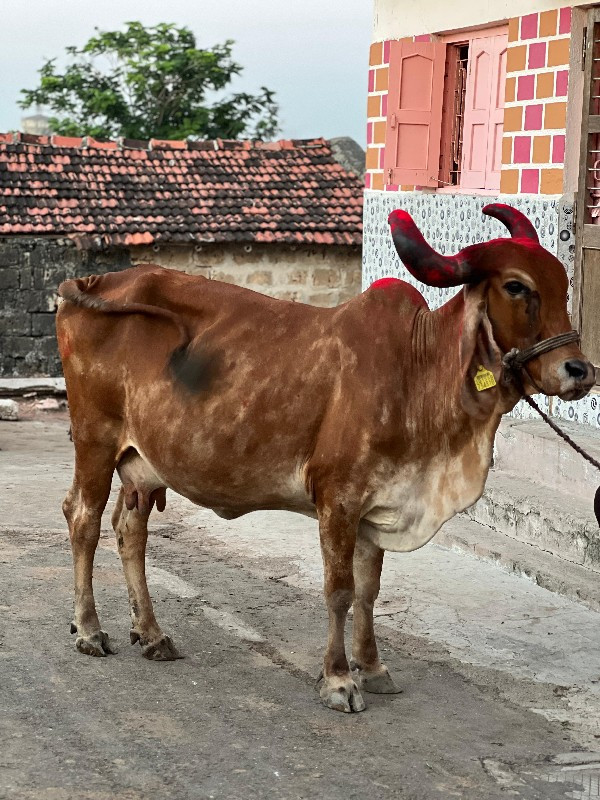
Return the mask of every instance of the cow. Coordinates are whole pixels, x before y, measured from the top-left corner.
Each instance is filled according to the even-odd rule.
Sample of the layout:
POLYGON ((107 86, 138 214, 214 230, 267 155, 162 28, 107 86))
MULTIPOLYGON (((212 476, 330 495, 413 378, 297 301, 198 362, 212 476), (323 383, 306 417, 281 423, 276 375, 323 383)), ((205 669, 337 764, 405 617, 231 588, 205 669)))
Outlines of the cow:
POLYGON ((512 236, 466 247, 454 256, 441 256, 428 245, 409 215, 400 209, 390 214, 391 235, 400 258, 413 276, 432 287, 463 286, 446 304, 432 312, 414 286, 397 279, 383 279, 338 308, 321 308, 270 298, 247 289, 146 264, 119 272, 64 281, 60 287, 57 333, 67 389, 75 454, 74 480, 63 504, 74 560, 76 648, 83 654, 105 656, 114 649, 97 616, 92 585, 93 559, 115 468, 122 482, 112 519, 128 588, 132 643, 139 642, 145 658, 173 660, 180 654, 156 620, 144 573, 148 518, 154 505, 163 511, 167 488, 229 520, 265 508, 287 510, 318 518, 329 629, 320 682, 320 697, 327 707, 348 713, 365 709, 362 692, 395 693, 398 687, 379 657, 372 620, 385 550, 409 552, 426 544, 449 518, 473 504, 482 494, 491 461, 494 436, 503 414, 511 410, 523 395, 540 392, 572 401, 583 397, 594 384, 594 370, 576 344, 567 313, 567 277, 559 259, 540 246, 534 227, 522 213, 498 203, 483 210, 504 223, 512 236), (504 356, 533 347, 528 365, 517 380, 504 356), (344 638, 345 620, 353 604, 352 661, 347 658, 344 638))

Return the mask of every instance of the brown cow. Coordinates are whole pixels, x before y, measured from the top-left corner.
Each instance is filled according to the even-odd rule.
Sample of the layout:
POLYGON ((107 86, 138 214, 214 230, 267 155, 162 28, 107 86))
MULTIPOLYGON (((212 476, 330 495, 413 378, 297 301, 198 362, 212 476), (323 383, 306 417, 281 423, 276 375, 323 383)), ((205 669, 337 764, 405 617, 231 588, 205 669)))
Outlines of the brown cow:
POLYGON ((441 257, 428 246, 407 214, 396 210, 390 217, 395 246, 409 270, 429 285, 465 285, 463 290, 433 313, 416 290, 400 280, 383 280, 339 308, 324 309, 273 299, 242 288, 149 265, 61 284, 57 329, 69 399, 76 456, 74 482, 64 502, 74 556, 76 648, 97 657, 113 652, 96 612, 92 587, 93 558, 115 467, 123 483, 112 519, 128 587, 132 623, 131 640, 140 642, 144 656, 157 660, 178 658, 177 650, 155 620, 144 571, 148 518, 154 503, 163 510, 166 487, 229 519, 259 509, 284 509, 318 517, 329 628, 320 695, 326 706, 348 712, 365 708, 360 689, 387 694, 398 690, 378 655, 373 626, 373 605, 378 593, 384 550, 411 551, 427 543, 445 521, 480 498, 489 469, 494 435, 503 414, 513 408, 523 392, 541 391, 568 400, 583 398, 594 382, 594 371, 573 341, 532 358, 522 383, 509 379, 502 355, 571 330, 566 308, 567 279, 561 263, 539 245, 534 228, 524 216, 504 205, 491 205, 485 212, 504 221, 514 237, 468 247, 453 257, 441 257), (354 673, 350 669, 344 646, 345 619, 354 603, 353 647, 354 673))

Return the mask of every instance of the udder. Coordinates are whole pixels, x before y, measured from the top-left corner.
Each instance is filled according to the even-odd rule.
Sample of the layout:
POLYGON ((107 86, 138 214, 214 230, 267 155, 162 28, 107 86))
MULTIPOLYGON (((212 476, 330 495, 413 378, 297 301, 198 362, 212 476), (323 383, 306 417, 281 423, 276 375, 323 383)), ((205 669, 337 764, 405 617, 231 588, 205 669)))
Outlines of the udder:
POLYGON ((117 471, 123 484, 125 505, 128 510, 136 509, 142 514, 148 515, 156 502, 157 511, 162 512, 166 505, 166 486, 156 474, 152 468, 132 446, 122 456, 117 466, 117 471))

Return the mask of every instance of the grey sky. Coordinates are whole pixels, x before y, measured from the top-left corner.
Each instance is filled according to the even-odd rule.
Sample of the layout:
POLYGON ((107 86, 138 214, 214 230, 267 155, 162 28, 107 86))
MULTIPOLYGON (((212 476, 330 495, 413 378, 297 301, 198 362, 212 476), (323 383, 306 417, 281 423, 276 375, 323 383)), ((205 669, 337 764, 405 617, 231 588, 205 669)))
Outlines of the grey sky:
POLYGON ((296 138, 350 135, 364 147, 368 50, 371 37, 371 0, 211 0, 146 0, 139 2, 124 0, 1 0, 2 24, 0 31, 0 131, 18 129, 23 112, 17 106, 20 89, 37 85, 37 72, 45 57, 60 56, 67 45, 82 45, 92 34, 95 26, 105 30, 117 29, 123 22, 134 19, 146 24, 169 22, 188 25, 196 35, 199 46, 210 46, 230 38, 235 40, 234 59, 244 66, 244 74, 233 84, 236 90, 256 91, 261 84, 275 90, 281 107, 282 136, 296 138))

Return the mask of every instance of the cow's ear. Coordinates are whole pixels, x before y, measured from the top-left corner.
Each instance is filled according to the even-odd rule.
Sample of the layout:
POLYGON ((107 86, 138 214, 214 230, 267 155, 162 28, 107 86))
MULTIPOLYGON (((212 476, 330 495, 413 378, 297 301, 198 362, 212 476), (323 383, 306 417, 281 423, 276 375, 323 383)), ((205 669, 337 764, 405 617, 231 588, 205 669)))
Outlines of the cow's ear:
POLYGON ((487 315, 486 290, 485 281, 475 287, 464 287, 465 304, 462 334, 460 344, 461 388, 461 400, 463 407, 468 414, 479 419, 484 419, 492 413, 499 400, 499 385, 502 371, 502 355, 494 339, 491 324, 487 315))

